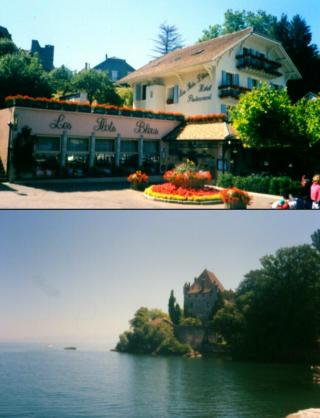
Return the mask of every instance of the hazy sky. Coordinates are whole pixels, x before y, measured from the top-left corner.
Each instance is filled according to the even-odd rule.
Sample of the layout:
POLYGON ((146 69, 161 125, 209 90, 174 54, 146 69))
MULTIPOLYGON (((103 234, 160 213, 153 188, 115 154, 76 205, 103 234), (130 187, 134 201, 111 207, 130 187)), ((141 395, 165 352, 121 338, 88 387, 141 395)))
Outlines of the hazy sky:
POLYGON ((214 0, 129 0, 116 1, 106 0, 97 0, 90 2, 86 0, 57 0, 53 1, 45 0, 2 0, 0 14, 0 25, 7 27, 19 47, 30 49, 32 39, 38 39, 42 46, 46 44, 55 44, 55 66, 64 64, 71 68, 81 70, 84 66, 85 62, 89 62, 93 66, 103 61, 106 53, 110 56, 117 56, 126 59, 135 69, 149 62, 153 44, 152 40, 157 36, 159 25, 165 21, 178 27, 184 38, 186 45, 195 43, 201 35, 203 30, 211 24, 223 22, 224 12, 229 8, 236 10, 243 9, 255 11, 261 9, 280 17, 282 13, 287 13, 289 17, 299 13, 306 19, 311 28, 314 35, 314 42, 320 46, 320 0, 228 0, 224 1, 214 0))
POLYGON ((319 215, 315 212, 218 212, 115 211, 97 212, 7 212, 0 212, 0 340, 32 339, 50 342, 52 337, 68 342, 81 337, 90 341, 103 340, 116 341, 118 334, 128 328, 128 321, 140 306, 157 307, 166 310, 170 290, 174 289, 179 302, 183 303, 182 288, 186 281, 191 281, 206 268, 216 273, 226 288, 236 288, 245 273, 258 267, 260 256, 272 253, 280 247, 310 242, 310 234, 319 227, 319 215))

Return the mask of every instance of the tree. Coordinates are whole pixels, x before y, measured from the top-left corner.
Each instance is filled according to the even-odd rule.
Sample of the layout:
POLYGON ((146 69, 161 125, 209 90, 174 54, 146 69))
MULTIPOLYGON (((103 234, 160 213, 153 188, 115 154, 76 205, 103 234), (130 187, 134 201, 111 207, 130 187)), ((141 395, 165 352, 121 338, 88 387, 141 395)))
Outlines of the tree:
POLYGON ((35 97, 50 97, 52 92, 48 79, 48 77, 38 59, 25 52, 19 51, 18 53, 10 54, 3 56, 0 60, 0 107, 4 105, 4 98, 9 95, 14 95, 18 94, 27 95, 35 97))
POLYGON ((296 145, 301 138, 295 131, 295 124, 293 108, 288 95, 286 89, 276 89, 264 83, 260 88, 257 88, 241 97, 239 103, 231 112, 231 117, 233 125, 240 135, 241 140, 245 147, 255 148, 258 149, 262 148, 283 147, 296 145))
POLYGON ((11 40, 12 38, 11 34, 8 31, 5 27, 0 26, 0 39, 6 39, 11 40))
POLYGON ((4 38, 0 38, 0 58, 6 55, 11 54, 18 52, 18 48, 16 46, 10 39, 4 38))
POLYGON ((49 81, 52 88, 54 92, 59 94, 61 96, 65 95, 67 93, 72 91, 72 82, 74 75, 74 73, 69 69, 63 65, 62 66, 53 70, 49 73, 49 81))
POLYGON ((176 299, 174 295, 174 291, 172 289, 170 296, 168 306, 169 315, 171 320, 175 325, 179 324, 180 321, 182 316, 182 312, 180 307, 179 304, 176 303, 176 299))
POLYGON ((72 85, 75 90, 83 91, 87 93, 89 102, 97 101, 99 103, 114 105, 120 106, 122 103, 121 99, 116 92, 114 84, 109 78, 105 72, 100 72, 92 69, 88 70, 82 71, 75 75, 73 80, 72 85))
POLYGON ((320 90, 320 60, 318 48, 315 44, 312 44, 312 35, 311 30, 304 19, 300 15, 295 15, 290 22, 284 13, 276 26, 275 36, 282 44, 286 51, 297 67, 303 78, 302 80, 293 80, 288 82, 288 88, 290 96, 296 101, 302 97, 310 91, 319 92, 320 90))
POLYGON ((169 321, 167 315, 159 310, 150 310, 146 308, 140 308, 136 313, 134 317, 130 322, 131 328, 120 336, 119 341, 116 347, 118 351, 123 352, 153 354, 181 355, 191 351, 191 348, 187 345, 182 344, 175 338, 172 325, 169 321))
POLYGON ((320 251, 320 230, 317 230, 311 237, 312 241, 312 245, 316 248, 319 253, 320 251))
POLYGON ((121 99, 123 105, 129 107, 133 107, 133 91, 132 87, 117 87, 116 90, 117 93, 121 99))
POLYGON ((249 12, 244 10, 240 11, 233 11, 232 9, 228 9, 224 16, 224 23, 221 25, 214 24, 216 25, 209 26, 209 29, 203 31, 203 34, 199 41, 200 42, 206 41, 217 37, 226 34, 239 31, 245 29, 249 27, 254 27, 256 31, 265 35, 270 36, 274 36, 277 20, 275 16, 268 14, 264 11, 260 10, 255 13, 250 11, 249 12))
POLYGON ((295 116, 298 129, 300 135, 305 137, 310 145, 311 146, 315 145, 320 144, 320 99, 315 100, 311 100, 301 99, 295 107, 295 116))
POLYGON ((183 47, 183 41, 181 35, 178 30, 176 26, 172 25, 168 25, 164 23, 160 25, 160 31, 156 40, 154 40, 155 46, 156 47, 152 50, 158 55, 154 58, 158 58, 171 52, 178 49, 183 47))

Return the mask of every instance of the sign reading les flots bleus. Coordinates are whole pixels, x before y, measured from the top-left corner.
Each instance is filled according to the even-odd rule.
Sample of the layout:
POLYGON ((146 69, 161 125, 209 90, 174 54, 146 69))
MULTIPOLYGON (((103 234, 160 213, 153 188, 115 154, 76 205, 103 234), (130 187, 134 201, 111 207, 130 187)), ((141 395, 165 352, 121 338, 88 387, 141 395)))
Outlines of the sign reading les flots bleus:
MULTIPOLYGON (((93 130, 96 132, 105 132, 114 133, 118 131, 117 127, 115 125, 114 121, 106 118, 98 118, 96 121, 96 125, 94 125, 93 130)), ((153 127, 148 123, 143 120, 138 120, 135 125, 133 129, 135 134, 148 135, 159 135, 159 130, 153 127)), ((50 125, 50 129, 68 130, 72 130, 72 124, 66 120, 65 114, 60 114, 58 118, 53 121, 50 125)))

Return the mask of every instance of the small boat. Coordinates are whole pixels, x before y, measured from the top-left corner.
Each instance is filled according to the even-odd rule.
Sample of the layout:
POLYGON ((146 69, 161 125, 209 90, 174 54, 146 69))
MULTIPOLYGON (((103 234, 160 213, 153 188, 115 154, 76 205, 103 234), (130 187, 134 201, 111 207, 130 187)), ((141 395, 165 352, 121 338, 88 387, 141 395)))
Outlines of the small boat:
POLYGON ((74 351, 78 349, 75 347, 65 347, 64 350, 74 351))

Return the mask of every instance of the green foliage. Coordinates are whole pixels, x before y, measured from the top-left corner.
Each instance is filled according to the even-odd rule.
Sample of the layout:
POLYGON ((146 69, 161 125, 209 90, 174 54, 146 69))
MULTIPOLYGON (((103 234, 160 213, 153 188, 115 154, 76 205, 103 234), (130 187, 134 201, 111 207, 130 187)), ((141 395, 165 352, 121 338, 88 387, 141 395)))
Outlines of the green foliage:
MULTIPOLYGON (((230 345, 235 358, 249 360, 283 362, 308 362, 319 361, 320 356, 318 343, 320 335, 320 312, 318 308, 320 301, 320 261, 319 252, 309 244, 300 246, 280 249, 276 254, 262 258, 260 269, 248 273, 236 291, 234 299, 230 298, 216 314, 213 321, 214 328, 230 345)), ((315 247, 319 246, 320 238, 320 231, 316 231, 312 237, 315 247)))
POLYGON ((177 325, 180 322, 182 314, 180 306, 176 303, 176 299, 174 295, 174 291, 172 289, 170 296, 168 306, 169 315, 172 322, 177 325))
POLYGON ((316 231, 311 237, 313 246, 320 252, 320 229, 316 231))
POLYGON ((116 90, 117 94, 118 94, 122 101, 122 105, 128 107, 133 107, 133 91, 132 87, 117 87, 116 90))
POLYGON ((164 23, 160 25, 158 37, 154 42, 155 46, 153 50, 156 54, 156 59, 171 52, 175 50, 183 47, 183 41, 181 36, 176 26, 172 25, 168 25, 164 23))
POLYGON ((181 319, 180 324, 180 325, 185 326, 202 326, 202 322, 200 318, 192 317, 185 317, 181 319))
POLYGON ((104 72, 100 72, 93 70, 86 70, 80 72, 74 76, 72 83, 72 87, 77 91, 83 91, 87 93, 89 102, 97 101, 99 103, 114 105, 119 106, 122 104, 121 98, 120 98, 115 89, 114 83, 109 79, 108 75, 104 72))
POLYGON ((225 19, 223 25, 215 25, 209 26, 209 29, 203 31, 203 35, 198 42, 201 42, 215 38, 222 35, 242 30, 248 27, 254 27, 257 32, 273 37, 276 31, 277 19, 275 16, 268 14, 262 10, 258 10, 257 12, 245 11, 246 10, 238 11, 233 11, 232 9, 228 9, 224 15, 225 19))
POLYGON ((12 38, 11 34, 8 31, 5 27, 0 26, 0 39, 7 39, 11 40, 12 38))
POLYGON ((120 336, 116 349, 121 352, 139 353, 146 354, 168 354, 175 355, 184 354, 192 350, 190 347, 179 343, 174 336, 173 327, 166 314, 159 310, 149 310, 146 308, 140 308, 136 313, 134 317, 130 322, 131 330, 124 333, 120 336))
POLYGON ((242 96, 237 106, 231 112, 231 117, 233 125, 240 135, 240 138, 245 147, 260 149, 261 148, 267 148, 293 146, 297 143, 297 135, 295 128, 293 109, 286 89, 275 89, 265 83, 260 87, 242 96))
POLYGON ((32 96, 35 97, 50 97, 52 92, 47 75, 44 71, 37 57, 34 57, 27 53, 19 51, 19 53, 9 54, 0 58, 0 107, 4 105, 4 99, 6 96, 19 94, 32 96))
POLYGON ((74 75, 74 73, 69 69, 63 65, 62 67, 56 68, 49 73, 49 81, 52 88, 55 93, 59 92, 61 96, 62 96, 69 92, 70 93, 72 89, 72 82, 74 75))
POLYGON ((293 180, 286 176, 282 177, 274 177, 254 175, 246 177, 240 177, 234 176, 230 173, 225 173, 227 174, 222 174, 218 177, 217 184, 219 187, 228 188, 233 186, 250 192, 262 193, 275 195, 279 195, 284 196, 297 191, 300 187, 299 182, 293 180))
POLYGON ((0 38, 0 58, 4 56, 9 54, 13 54, 18 52, 18 48, 16 46, 10 39, 4 38, 0 38))
POLYGON ((314 145, 320 143, 320 98, 317 100, 309 100, 303 99, 298 102, 295 108, 295 116, 298 129, 300 135, 306 137, 310 145, 314 145))

